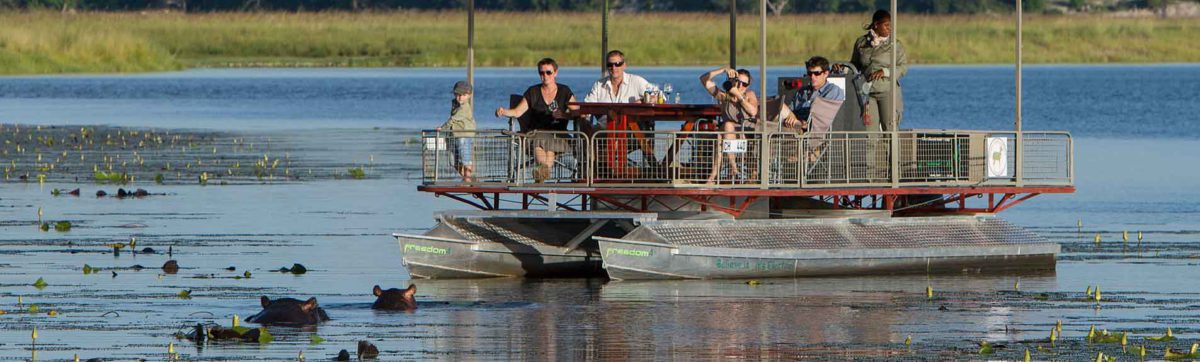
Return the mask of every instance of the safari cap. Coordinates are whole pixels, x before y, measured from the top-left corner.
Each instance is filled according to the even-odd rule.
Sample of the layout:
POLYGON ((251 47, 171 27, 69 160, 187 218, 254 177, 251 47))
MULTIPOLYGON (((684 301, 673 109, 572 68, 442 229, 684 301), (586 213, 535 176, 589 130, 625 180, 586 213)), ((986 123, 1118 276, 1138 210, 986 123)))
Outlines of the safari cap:
POLYGON ((463 95, 472 93, 472 86, 465 81, 459 81, 454 84, 453 91, 454 95, 463 95))

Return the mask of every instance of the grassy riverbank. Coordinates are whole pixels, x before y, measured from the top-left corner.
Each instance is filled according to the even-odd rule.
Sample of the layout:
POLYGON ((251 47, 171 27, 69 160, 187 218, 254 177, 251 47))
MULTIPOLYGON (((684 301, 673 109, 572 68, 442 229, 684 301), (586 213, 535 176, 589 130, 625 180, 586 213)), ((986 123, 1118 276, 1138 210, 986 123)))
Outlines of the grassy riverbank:
MULTIPOLYGON (((94 13, 13 12, 0 14, 0 74, 26 74, 159 71, 189 67, 298 66, 464 66, 466 42, 465 13, 226 13, 204 14, 158 13, 94 13)), ((1025 58, 1028 63, 1124 63, 1200 62, 1200 47, 1189 47, 1190 35, 1200 33, 1200 22, 1190 19, 1123 18, 1043 16, 1026 18, 1025 58)), ((594 66, 599 60, 600 16, 588 13, 485 13, 477 15, 476 58, 479 66, 526 66, 547 55, 568 66, 594 66)), ((635 65, 713 65, 728 61, 728 17, 716 14, 615 14, 610 17, 610 47, 626 50, 635 65)), ((1013 20, 1006 16, 910 16, 900 18, 898 26, 913 63, 1003 63, 1013 61, 1013 20)), ((813 53, 840 59, 848 57, 850 44, 860 33, 865 16, 835 15, 770 16, 768 45, 771 64, 799 64, 813 53)), ((748 64, 757 58, 758 18, 745 15, 739 22, 739 59, 748 64)))

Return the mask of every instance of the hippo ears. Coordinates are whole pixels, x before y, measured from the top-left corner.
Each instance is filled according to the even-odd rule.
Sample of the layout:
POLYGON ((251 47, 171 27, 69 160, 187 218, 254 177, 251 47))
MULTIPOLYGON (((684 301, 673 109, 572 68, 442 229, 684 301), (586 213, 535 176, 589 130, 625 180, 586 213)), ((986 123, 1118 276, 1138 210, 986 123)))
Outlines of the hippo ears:
POLYGON ((375 285, 373 289, 373 295, 377 297, 382 295, 383 291, 381 287, 379 285, 375 285))
POLYGON ((263 308, 267 308, 271 303, 271 301, 268 297, 264 296, 262 296, 260 300, 261 304, 263 308))
POLYGON ((303 303, 301 307, 304 312, 311 312, 316 309, 318 305, 315 297, 310 297, 308 300, 303 303))
POLYGON ((403 295, 405 299, 413 299, 416 292, 416 288, 415 284, 410 284, 410 285, 407 289, 403 291, 403 295))

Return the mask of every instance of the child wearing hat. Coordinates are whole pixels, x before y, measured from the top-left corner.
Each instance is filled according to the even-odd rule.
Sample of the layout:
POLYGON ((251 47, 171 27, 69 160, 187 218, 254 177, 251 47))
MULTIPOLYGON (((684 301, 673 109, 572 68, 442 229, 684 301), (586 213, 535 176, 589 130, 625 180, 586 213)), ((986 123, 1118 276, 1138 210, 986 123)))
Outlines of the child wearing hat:
POLYGON ((473 182, 473 175, 474 169, 472 157, 472 142, 473 132, 464 132, 476 129, 472 106, 472 88, 470 84, 464 81, 457 81, 453 88, 454 98, 450 117, 444 124, 437 128, 438 131, 451 131, 451 146, 454 157, 455 167, 462 177, 464 182, 473 182))

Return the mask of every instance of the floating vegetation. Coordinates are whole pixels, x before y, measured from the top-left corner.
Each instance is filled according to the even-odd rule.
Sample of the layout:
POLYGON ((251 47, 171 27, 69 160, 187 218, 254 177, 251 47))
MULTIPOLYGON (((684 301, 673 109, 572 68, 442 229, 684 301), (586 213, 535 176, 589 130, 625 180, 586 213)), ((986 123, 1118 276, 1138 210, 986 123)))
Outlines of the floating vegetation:
POLYGON ((128 183, 133 180, 131 176, 123 172, 116 172, 94 171, 94 180, 98 183, 103 183, 124 184, 128 183))
POLYGON ((54 227, 55 231, 62 232, 70 231, 72 227, 72 225, 70 221, 59 221, 54 224, 54 227))
POLYGON ((351 178, 356 179, 364 179, 366 176, 365 172, 361 166, 359 167, 352 168, 348 170, 348 174, 351 178))
POLYGON ((44 280, 44 279, 40 277, 31 285, 38 289, 42 289, 48 286, 48 285, 44 280))
POLYGON ((320 344, 326 341, 325 339, 320 336, 316 334, 311 334, 310 337, 310 344, 317 345, 315 344, 320 344))
MULTIPOLYGON (((360 166, 351 168, 352 164, 322 161, 326 150, 317 148, 312 140, 327 138, 327 132, 309 135, 302 131, 280 142, 275 135, 208 131, 141 129, 101 126, 69 127, 47 127, 0 124, 0 153, 5 155, 4 180, 15 182, 76 182, 85 179, 102 184, 127 184, 145 180, 160 184, 209 184, 252 183, 317 179, 364 178, 366 170, 360 166), (290 172, 294 167, 304 167, 308 173, 290 172), (321 154, 316 159, 300 156, 321 154)), ((371 161, 371 170, 394 168, 397 164, 377 164, 373 153, 362 151, 371 161)), ((399 134, 389 140, 411 137, 412 131, 393 130, 399 134)), ((51 190, 54 195, 63 195, 67 190, 51 190)), ((356 133, 344 136, 362 137, 356 133)), ((406 148, 403 152, 415 152, 406 148)))

